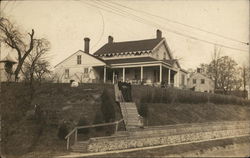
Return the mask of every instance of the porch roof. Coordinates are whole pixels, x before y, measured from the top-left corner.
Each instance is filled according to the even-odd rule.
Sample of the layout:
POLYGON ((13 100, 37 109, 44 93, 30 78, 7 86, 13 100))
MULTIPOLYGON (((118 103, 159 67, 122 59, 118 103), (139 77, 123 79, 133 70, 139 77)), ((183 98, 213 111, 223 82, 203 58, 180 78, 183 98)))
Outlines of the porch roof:
POLYGON ((122 64, 129 63, 127 64, 132 63, 139 63, 148 62, 152 62, 159 61, 155 59, 150 57, 139 57, 137 58, 129 58, 119 59, 105 60, 106 63, 111 65, 114 64, 122 64))
POLYGON ((174 67, 169 63, 165 61, 161 60, 158 60, 154 58, 150 57, 139 57, 135 58, 129 58, 119 59, 115 59, 105 60, 105 62, 113 68, 131 67, 150 66, 159 66, 161 64, 166 67, 171 69, 172 70, 176 71, 174 67))

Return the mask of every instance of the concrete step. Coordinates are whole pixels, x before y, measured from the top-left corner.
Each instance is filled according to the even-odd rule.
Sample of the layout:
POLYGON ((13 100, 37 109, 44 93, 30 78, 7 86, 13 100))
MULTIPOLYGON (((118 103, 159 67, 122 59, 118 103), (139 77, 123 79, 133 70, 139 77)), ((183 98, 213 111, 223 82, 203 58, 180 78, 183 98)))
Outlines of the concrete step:
POLYGON ((126 119, 129 121, 137 121, 140 120, 136 117, 137 118, 132 118, 130 117, 126 119))
POLYGON ((128 114, 127 117, 128 115, 128 119, 134 119, 138 120, 139 119, 138 114, 128 114))
POLYGON ((128 113, 128 116, 134 118, 138 118, 138 113, 128 113))
POLYGON ((113 135, 118 136, 122 136, 127 135, 125 136, 129 135, 128 131, 119 131, 117 132, 113 135))
POLYGON ((138 114, 139 115, 136 104, 133 102, 120 102, 120 106, 123 117, 125 120, 126 124, 126 128, 137 128, 141 126, 141 122, 139 120, 138 114))
POLYGON ((137 109, 122 109, 122 111, 127 112, 137 112, 138 113, 137 109))
POLYGON ((136 123, 137 124, 141 122, 138 121, 127 121, 128 124, 132 124, 136 123))
POLYGON ((140 122, 128 122, 127 125, 135 125, 142 124, 140 122))
POLYGON ((72 151, 75 152, 86 152, 87 150, 87 146, 89 143, 89 141, 78 141, 78 142, 71 146, 72 151))
POLYGON ((125 109, 124 107, 124 110, 129 111, 136 111, 137 113, 137 109, 135 108, 132 109, 131 107, 130 109, 128 108, 125 109))
POLYGON ((128 118, 126 119, 131 120, 139 120, 139 119, 138 115, 128 115, 128 118))
POLYGON ((131 123, 140 123, 139 120, 129 120, 126 122, 131 123))
POLYGON ((137 115, 136 114, 138 115, 138 112, 136 111, 130 111, 123 110, 121 111, 125 114, 137 115))
POLYGON ((138 111, 136 109, 132 110, 131 109, 129 110, 123 109, 122 111, 129 113, 138 113, 138 111))
POLYGON ((134 105, 135 106, 129 106, 125 105, 124 107, 124 105, 121 107, 132 108, 136 108, 134 109, 138 108, 134 105))
POLYGON ((121 107, 121 109, 133 109, 137 110, 137 108, 135 107, 121 107))

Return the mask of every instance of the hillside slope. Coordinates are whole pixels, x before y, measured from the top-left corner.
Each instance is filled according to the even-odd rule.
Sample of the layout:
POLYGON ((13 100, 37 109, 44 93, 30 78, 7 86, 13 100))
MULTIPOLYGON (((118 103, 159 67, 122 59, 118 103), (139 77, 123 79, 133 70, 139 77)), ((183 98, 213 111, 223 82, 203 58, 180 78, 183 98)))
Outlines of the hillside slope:
MULTIPOLYGON (((61 151, 65 151, 66 147, 66 141, 58 138, 59 128, 62 124, 65 124, 67 128, 67 133, 78 125, 88 125, 96 123, 111 122, 121 118, 119 108, 114 99, 114 94, 113 85, 97 84, 84 84, 78 87, 73 88, 68 84, 48 84, 36 85, 34 90, 32 91, 29 86, 22 84, 16 84, 12 83, 8 85, 3 84, 2 88, 1 99, 0 101, 2 105, 3 126, 3 153, 8 154, 8 157, 15 156, 19 157, 24 154, 36 151, 45 151, 52 154, 61 151)), ((108 135, 112 134, 113 127, 108 127, 101 130, 92 129, 84 133, 83 139, 87 139, 91 137, 108 135)))
POLYGON ((250 119, 250 100, 247 100, 240 98, 232 96, 221 95, 209 93, 195 92, 187 90, 183 90, 172 88, 161 88, 146 86, 137 85, 132 87, 132 98, 136 103, 140 113, 144 118, 144 122, 146 126, 152 126, 173 124, 186 123, 196 123, 216 121, 222 121, 243 120, 250 119))
MULTIPOLYGON (((66 141, 58 137, 59 128, 63 123, 67 128, 66 134, 77 125, 87 125, 106 122, 112 122, 121 118, 120 109, 114 98, 114 90, 113 85, 103 84, 83 84, 75 88, 71 88, 69 84, 47 84, 37 85, 33 91, 27 85, 10 83, 10 85, 3 84, 0 102, 2 106, 1 112, 3 120, 2 124, 3 134, 3 152, 11 157, 21 157, 25 158, 32 157, 38 157, 38 155, 45 154, 46 156, 64 152, 66 151, 66 141), (40 118, 35 113, 35 107, 39 107, 41 114, 40 118)), ((171 94, 171 90, 167 93, 161 93, 161 97, 156 93, 158 89, 153 90, 151 96, 150 87, 138 87, 137 89, 133 89, 132 96, 139 110, 140 114, 144 116, 144 122, 146 126, 153 126, 184 123, 194 123, 215 121, 236 120, 245 120, 250 118, 250 106, 244 101, 239 100, 240 105, 234 104, 229 104, 230 99, 227 100, 227 104, 217 104, 207 103, 200 99, 199 102, 193 103, 193 99, 189 104, 187 99, 183 102, 165 100, 174 98, 171 96, 164 97, 164 95, 171 94), (150 96, 151 101, 147 103, 145 97, 150 96)), ((78 136, 83 140, 93 137, 111 135, 115 128, 111 127, 91 129, 84 131, 78 136)), ((184 91, 182 95, 186 95, 184 91)), ((189 93, 190 97, 193 94, 189 93)), ((239 102, 236 99, 235 103, 239 102)), ((205 94, 202 94, 206 98, 205 94)))
POLYGON ((226 104, 226 105, 206 104, 183 104, 177 103, 173 104, 151 103, 146 103, 145 105, 148 109, 147 117, 145 119, 145 124, 149 126, 167 125, 171 124, 194 123, 210 122, 219 121, 224 121, 245 120, 249 120, 250 118, 250 107, 248 106, 243 106, 226 104))

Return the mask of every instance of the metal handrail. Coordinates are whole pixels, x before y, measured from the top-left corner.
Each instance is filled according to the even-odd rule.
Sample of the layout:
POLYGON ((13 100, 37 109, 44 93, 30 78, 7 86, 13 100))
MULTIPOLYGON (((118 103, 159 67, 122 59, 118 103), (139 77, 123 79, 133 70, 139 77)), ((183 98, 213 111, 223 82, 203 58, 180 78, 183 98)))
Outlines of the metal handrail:
POLYGON ((67 139, 67 150, 69 149, 70 145, 70 137, 74 132, 75 134, 75 142, 77 142, 78 136, 78 129, 89 128, 104 126, 112 125, 116 125, 115 130, 115 134, 118 130, 118 126, 120 122, 121 123, 123 120, 124 122, 124 119, 120 119, 120 120, 114 122, 108 123, 97 124, 85 126, 78 126, 76 127, 70 132, 65 136, 65 139, 67 139))

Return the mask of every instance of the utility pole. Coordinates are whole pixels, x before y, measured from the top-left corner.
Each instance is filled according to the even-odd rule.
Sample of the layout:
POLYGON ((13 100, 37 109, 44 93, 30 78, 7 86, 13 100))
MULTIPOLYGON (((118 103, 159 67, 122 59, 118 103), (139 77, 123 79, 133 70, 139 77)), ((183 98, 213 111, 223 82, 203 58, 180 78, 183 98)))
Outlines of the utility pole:
MULTIPOLYGON (((248 91, 248 96, 247 97, 249 98, 246 98, 250 100, 250 47, 249 43, 250 39, 250 27, 249 29, 249 37, 247 45, 248 45, 249 49, 249 66, 248 70, 247 68, 249 77, 248 80, 248 90, 247 93, 248 91)), ((249 6, 250 8, 250 1, 248 1, 249 6)), ((249 9, 249 13, 250 15, 250 11, 249 9)), ((249 19, 250 21, 250 16, 249 19)))
MULTIPOLYGON (((2 103, 0 103, 0 157, 4 156, 2 154, 2 103)), ((0 98, 2 94, 1 92, 2 88, 1 89, 2 84, 1 86, 2 78, 2 68, 0 64, 0 98)), ((2 10, 1 6, 2 0, 0 0, 0 18, 2 18, 2 10)), ((1 60, 1 39, 0 41, 0 62, 1 60)))
MULTIPOLYGON (((1 93, 1 89, 2 75, 2 68, 0 65, 0 95, 1 93)), ((2 11, 1 4, 2 0, 0 0, 0 18, 2 18, 2 11)), ((1 39, 0 41, 0 62, 1 60, 1 39)))
POLYGON ((248 98, 248 96, 246 96, 246 90, 247 92, 246 87, 246 76, 247 78, 246 73, 246 68, 244 64, 243 66, 243 77, 242 75, 243 79, 243 89, 244 93, 243 93, 244 95, 244 99, 248 98))

